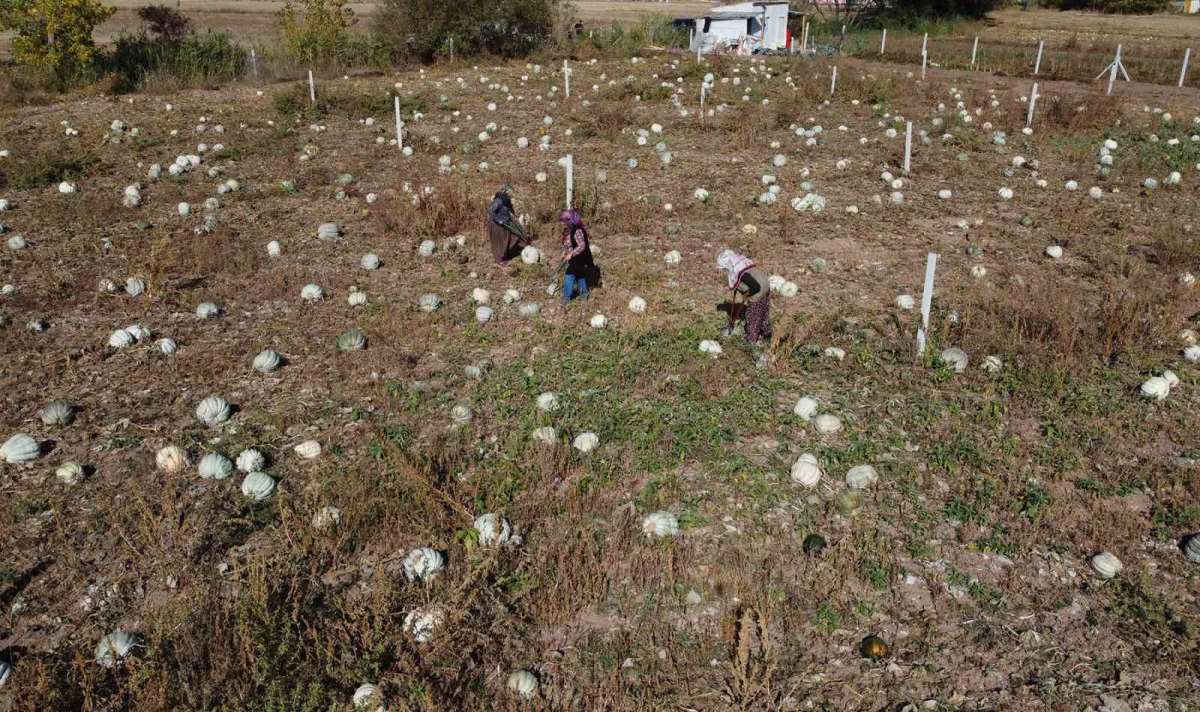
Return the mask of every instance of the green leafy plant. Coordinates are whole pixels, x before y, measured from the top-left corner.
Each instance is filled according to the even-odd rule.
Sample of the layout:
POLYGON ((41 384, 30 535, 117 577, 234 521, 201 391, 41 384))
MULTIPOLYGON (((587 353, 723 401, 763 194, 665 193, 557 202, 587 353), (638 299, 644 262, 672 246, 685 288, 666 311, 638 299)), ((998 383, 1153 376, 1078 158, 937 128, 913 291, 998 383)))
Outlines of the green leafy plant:
POLYGON ((104 5, 97 0, 0 0, 0 31, 11 31, 15 33, 12 43, 12 54, 17 63, 31 66, 50 72, 58 81, 67 81, 91 67, 97 52, 92 36, 95 27, 113 15, 115 9, 104 5))

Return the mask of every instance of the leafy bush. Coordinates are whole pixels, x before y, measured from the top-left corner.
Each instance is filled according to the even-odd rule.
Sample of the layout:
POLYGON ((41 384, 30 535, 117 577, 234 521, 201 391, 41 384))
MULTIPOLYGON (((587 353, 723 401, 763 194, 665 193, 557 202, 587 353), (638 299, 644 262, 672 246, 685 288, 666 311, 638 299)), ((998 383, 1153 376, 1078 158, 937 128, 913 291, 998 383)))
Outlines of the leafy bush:
POLYGON ((603 50, 617 50, 628 55, 634 55, 649 46, 671 48, 687 48, 690 43, 690 34, 688 30, 676 26, 669 17, 658 15, 649 15, 641 18, 639 22, 630 26, 615 25, 594 31, 588 40, 595 48, 603 50))
POLYGON ((90 69, 97 52, 91 35, 95 27, 113 14, 116 9, 102 5, 98 0, 0 0, 0 31, 11 31, 15 33, 12 43, 12 55, 17 62, 47 71, 61 82, 70 81, 90 69))
POLYGON ((172 40, 162 36, 155 38, 144 35, 119 37, 112 51, 104 60, 103 67, 117 78, 113 88, 120 91, 129 91, 139 88, 151 77, 166 79, 179 86, 210 85, 236 80, 243 75, 248 52, 234 42, 227 33, 206 33, 201 35, 191 34, 180 40, 172 40))
POLYGON ((354 42, 349 29, 357 22, 354 13, 347 5, 350 0, 288 0, 278 15, 281 51, 294 61, 311 64, 327 64, 337 61, 346 54, 346 48, 354 42))
POLYGON ((442 0, 384 0, 374 25, 376 32, 392 49, 397 56, 429 61, 439 54, 449 54, 451 46, 457 55, 492 54, 505 57, 522 56, 541 48, 552 38, 561 0, 466 0, 456 3, 449 3, 442 0))

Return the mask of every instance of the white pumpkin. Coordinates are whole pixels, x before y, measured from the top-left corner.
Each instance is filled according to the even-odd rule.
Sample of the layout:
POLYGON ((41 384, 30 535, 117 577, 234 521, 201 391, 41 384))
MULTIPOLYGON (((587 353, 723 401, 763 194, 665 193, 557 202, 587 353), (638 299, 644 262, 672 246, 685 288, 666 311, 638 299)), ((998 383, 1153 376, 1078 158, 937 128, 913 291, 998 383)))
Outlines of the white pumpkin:
POLYGON ((1003 363, 999 356, 993 355, 987 355, 980 367, 986 372, 993 374, 999 373, 1003 367, 1003 363))
POLYGON ((904 310, 912 310, 915 306, 915 300, 913 296, 909 294, 900 294, 895 299, 895 304, 897 308, 904 310))
POLYGON ((1050 245, 1045 248, 1045 255, 1054 260, 1060 259, 1063 255, 1063 250, 1061 246, 1057 245, 1050 245))
POLYGON ((661 538, 678 536, 679 530, 678 520, 673 513, 665 511, 657 511, 649 514, 642 519, 641 526, 644 535, 649 538, 661 538))
POLYGON ((1168 380, 1160 376, 1156 376, 1150 378, 1143 382, 1140 388, 1140 392, 1143 397, 1160 402, 1165 400, 1170 390, 1170 384, 1168 380))
POLYGON ((572 444, 575 449, 582 453, 589 453, 595 449, 599 443, 599 436, 592 432, 585 432, 580 434, 574 439, 572 444))
POLYGON ((127 347, 135 343, 133 336, 127 331, 122 328, 111 333, 107 342, 109 347, 118 349, 127 347))
POLYGON ((793 409, 793 413, 806 422, 810 421, 817 413, 819 406, 817 399, 809 396, 804 396, 799 399, 793 409))
POLYGON ((347 351, 363 350, 367 344, 367 336, 360 330, 356 329, 352 329, 340 334, 336 342, 339 350, 347 351))
POLYGON ((491 295, 490 291, 478 287, 473 289, 472 294, 472 298, 477 304, 484 305, 490 303, 491 295))
POLYGON ((157 468, 169 474, 176 474, 182 472, 188 465, 188 457, 185 451, 175 445, 171 445, 162 448, 157 451, 155 458, 157 468))
POLYGON ((492 513, 485 513, 474 520, 473 527, 477 531, 479 543, 484 546, 501 546, 509 543, 512 538, 511 533, 511 527, 508 521, 499 515, 492 513))
POLYGON ((382 263, 380 258, 375 253, 368 253, 361 258, 360 265, 364 270, 373 271, 379 269, 382 263))
POLYGON ((470 422, 473 416, 470 407, 464 404, 457 404, 450 409, 450 418, 453 424, 457 426, 461 426, 470 422))
POLYGON ((281 255, 282 251, 280 243, 276 240, 272 240, 267 245, 267 252, 269 257, 277 257, 281 255))
POLYGON ((129 277, 126 282, 125 290, 129 296, 136 297, 145 292, 146 284, 144 280, 136 277, 129 277))
POLYGON ((270 497, 276 487, 276 483, 270 476, 265 473, 256 471, 248 473, 241 483, 241 491, 244 497, 256 502, 262 501, 270 497))
MULTIPOLYGON (((1164 370, 1161 375, 1162 378, 1167 381, 1169 388, 1173 389, 1179 386, 1181 382, 1177 374, 1170 370, 1164 370)), ((42 420, 45 420, 44 415, 42 420)))
POLYGON ((132 652, 137 643, 136 637, 128 632, 117 630, 102 637, 96 647, 94 655, 95 661, 100 665, 106 668, 111 668, 132 652))
POLYGON ((261 452, 253 448, 249 448, 244 450, 237 456, 236 463, 238 470, 247 473, 261 471, 265 465, 265 457, 261 452))
POLYGON ((204 302, 196 306, 195 313, 196 317, 200 319, 210 319, 219 316, 220 312, 220 308, 215 304, 211 302, 204 302))
POLYGON ((969 360, 967 354, 962 350, 956 347, 944 349, 939 356, 939 361, 944 365, 953 369, 956 373, 960 373, 966 370, 969 360))
POLYGON ((212 395, 205 398, 197 405, 195 413, 197 419, 208 426, 216 426, 227 421, 231 417, 232 409, 229 403, 219 396, 212 395))
POLYGON ((813 419, 814 426, 819 433, 824 434, 831 434, 839 432, 842 428, 842 422, 837 416, 830 414, 820 414, 813 419))
POLYGON ((310 283, 304 286, 301 291, 301 298, 305 301, 310 302, 316 302, 321 300, 324 296, 323 289, 318 285, 310 283))
POLYGON ((1200 363, 1200 345, 1192 344, 1183 349, 1182 354, 1187 362, 1200 363))
POLYGON ((1105 579, 1111 579, 1120 573, 1123 568, 1122 562, 1113 554, 1107 551, 1103 551, 1093 556, 1090 563, 1092 567, 1098 575, 1105 579))
POLYGON ((491 307, 487 306, 478 306, 475 312, 475 318, 477 322, 482 324, 490 321, 493 315, 493 311, 491 307))
POLYGON ((203 479, 227 479, 232 473, 235 465, 226 457, 220 453, 212 452, 205 455, 201 460, 199 464, 199 476, 203 479))
POLYGON ((296 454, 303 459, 310 460, 315 459, 321 455, 322 448, 319 442, 315 440, 307 440, 295 446, 293 449, 296 454))
POLYGON ((55 472, 56 478, 60 483, 70 486, 76 485, 82 481, 84 477, 84 468, 76 462, 68 461, 59 466, 55 472))
POLYGON ((592 316, 589 323, 592 328, 601 329, 605 328, 608 323, 607 317, 602 314, 598 313, 592 316))
POLYGON ((380 712, 384 709, 382 692, 376 685, 369 683, 364 683, 357 688, 352 696, 352 703, 355 709, 369 708, 373 705, 377 706, 376 712, 380 712))
POLYGON ((441 298, 437 295, 432 293, 428 293, 421 296, 418 303, 421 310, 428 313, 436 310, 441 306, 442 302, 441 298))
POLYGON ((847 485, 852 489, 866 489, 878 481, 878 473, 872 465, 859 465, 851 468, 847 473, 846 478, 847 485))
POLYGON ((629 300, 628 305, 629 311, 635 314, 641 314, 646 311, 647 305, 646 300, 639 296, 634 296, 629 300))
POLYGON ((419 244, 418 251, 419 255, 423 257, 430 257, 435 253, 436 247, 436 243, 432 240, 424 240, 419 244))
POLYGON ((428 547, 420 547, 410 551, 402 562, 403 571, 408 581, 419 581, 426 582, 437 576, 444 567, 444 557, 437 551, 428 547))
POLYGON ((790 475, 793 482, 804 487, 809 488, 815 487, 819 482, 823 473, 815 456, 809 453, 803 453, 792 466, 790 475))
POLYGON ((544 426, 534 430, 531 435, 533 439, 541 443, 551 445, 557 442, 557 432, 554 427, 544 426))
POLYGON ((177 349, 177 345, 175 341, 169 338, 163 338, 158 341, 158 347, 161 353, 168 356, 176 353, 177 349))
POLYGON ((530 265, 536 264, 540 262, 542 258, 541 251, 536 247, 532 245, 527 245, 522 251, 520 256, 523 263, 530 265))
POLYGON ((411 635, 414 641, 420 644, 428 642, 432 637, 437 628, 441 626, 444 621, 444 611, 436 606, 425 609, 414 609, 406 614, 402 628, 411 635))
POLYGON ((537 315, 540 311, 540 305, 537 303, 529 302, 525 302, 518 305, 518 314, 523 317, 532 317, 537 315))
POLYGON ((367 295, 365 292, 355 289, 354 289, 348 294, 347 301, 350 306, 361 306, 367 304, 367 295))
POLYGON ((669 265, 676 265, 680 264, 682 257, 680 252, 676 250, 671 250, 664 255, 664 262, 669 265))
POLYGON ((43 423, 48 426, 57 426, 68 425, 74 420, 75 414, 74 406, 65 401, 57 400, 47 404, 40 413, 40 417, 43 423))
POLYGON ((341 234, 341 227, 336 223, 324 223, 319 225, 317 231, 317 238, 323 240, 336 240, 341 234))
POLYGON ((720 344, 713 340, 702 340, 699 345, 699 351, 708 354, 715 359, 722 353, 722 348, 720 344))
POLYGON ((0 661, 0 689, 4 686, 11 674, 12 670, 12 665, 5 661, 0 661))
POLYGON ((557 394, 550 392, 544 392, 537 397, 537 405, 538 409, 547 412, 551 412, 557 410, 559 405, 557 394))
POLYGON ((131 335, 135 341, 142 341, 150 338, 151 334, 150 330, 138 324, 133 324, 126 327, 125 331, 131 335))
POLYGON ((276 352, 270 349, 266 349, 261 352, 253 359, 252 366, 254 369, 262 373, 269 373, 279 368, 282 362, 282 357, 276 352))
POLYGON ((538 682, 536 677, 530 672, 526 670, 519 670, 509 674, 506 684, 509 691, 522 700, 531 700, 537 695, 538 687, 538 682))

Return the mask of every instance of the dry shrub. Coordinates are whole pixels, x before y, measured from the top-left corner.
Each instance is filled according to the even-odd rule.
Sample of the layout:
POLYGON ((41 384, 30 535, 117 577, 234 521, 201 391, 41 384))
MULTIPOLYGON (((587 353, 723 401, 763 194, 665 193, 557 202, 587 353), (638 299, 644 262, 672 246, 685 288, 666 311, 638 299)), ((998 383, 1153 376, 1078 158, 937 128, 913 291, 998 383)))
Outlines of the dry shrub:
POLYGON ((399 194, 376 203, 372 213, 386 232, 415 243, 421 240, 448 237, 467 231, 483 222, 483 210, 457 181, 443 181, 436 185, 433 195, 422 196, 414 206, 408 194, 399 194))
POLYGON ((1099 130, 1114 126, 1123 115, 1118 97, 1095 94, 1066 94, 1068 95, 1046 97, 1040 100, 1035 120, 1040 127, 1075 132, 1099 130))
POLYGON ((160 283, 165 279, 181 277, 222 276, 243 276, 254 272, 259 269, 263 253, 251 242, 241 237, 240 233, 228 227, 219 226, 213 233, 201 236, 164 235, 152 241, 132 244, 128 247, 131 264, 137 267, 139 272, 148 275, 153 283, 160 283))

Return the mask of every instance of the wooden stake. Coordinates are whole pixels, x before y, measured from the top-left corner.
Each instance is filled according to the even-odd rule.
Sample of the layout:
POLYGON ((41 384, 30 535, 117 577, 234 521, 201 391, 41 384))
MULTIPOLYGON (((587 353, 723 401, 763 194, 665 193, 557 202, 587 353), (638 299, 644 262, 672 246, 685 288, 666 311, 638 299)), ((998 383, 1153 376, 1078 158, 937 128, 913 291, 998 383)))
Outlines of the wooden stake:
POLYGON ((911 157, 913 125, 909 120, 906 125, 905 148, 903 170, 905 174, 909 174, 911 167, 911 157))
POLYGON ((254 48, 251 48, 251 60, 253 76, 257 79, 258 75, 256 56, 256 52, 254 48))
POLYGON ((971 57, 970 68, 973 69, 975 68, 979 43, 979 37, 975 35, 974 42, 971 57))
POLYGON ((394 103, 395 123, 397 143, 398 150, 403 150, 403 137, 401 113, 400 98, 398 95, 394 97, 394 103))
POLYGON ((928 61, 927 53, 922 52, 922 56, 921 77, 923 81, 926 77, 926 69, 928 61))
POLYGON ((922 49, 921 51, 923 55, 927 55, 928 33, 926 32, 923 37, 922 49))
POLYGON ((879 51, 880 55, 883 55, 885 52, 887 37, 887 30, 885 27, 882 31, 880 50, 879 51))
POLYGON ((564 91, 566 99, 570 97, 570 77, 571 71, 569 67, 568 60, 564 59, 563 67, 564 81, 564 91))
POLYGON ((566 208, 571 209, 573 205, 573 155, 568 154, 565 158, 566 186, 566 208))
POLYGON ((1032 90, 1029 99, 1029 105, 1027 115, 1027 128, 1031 127, 1035 110, 1036 102, 1039 96, 1038 93, 1038 83, 1034 82, 1032 90))
POLYGON ((926 345, 926 333, 928 328, 936 267, 939 255, 935 253, 928 253, 923 294, 921 305, 922 326, 918 329, 917 338, 917 349, 919 357, 924 356, 926 345))
POLYGON ((835 94, 837 79, 837 67, 836 65, 832 68, 831 85, 830 95, 831 97, 835 94))
POLYGON ((1178 87, 1182 88, 1184 85, 1190 58, 1190 46, 1185 51, 1185 53, 1179 78, 1178 87))
POLYGON ((1107 87, 1106 94, 1110 96, 1112 91, 1120 64, 1122 46, 1118 45, 1116 52, 1115 58, 1111 66, 1107 87))
POLYGON ((1040 40, 1036 57, 1034 71, 1034 75, 1037 76, 1040 71, 1040 66, 1042 59, 1044 47, 1044 40, 1040 40))
POLYGON ((312 70, 310 69, 308 72, 308 79, 310 92, 310 102, 315 104, 315 84, 312 70))

